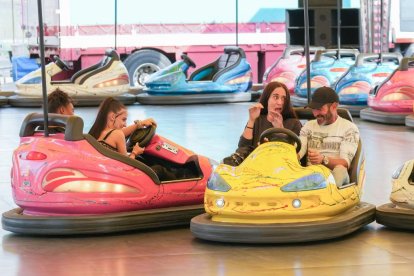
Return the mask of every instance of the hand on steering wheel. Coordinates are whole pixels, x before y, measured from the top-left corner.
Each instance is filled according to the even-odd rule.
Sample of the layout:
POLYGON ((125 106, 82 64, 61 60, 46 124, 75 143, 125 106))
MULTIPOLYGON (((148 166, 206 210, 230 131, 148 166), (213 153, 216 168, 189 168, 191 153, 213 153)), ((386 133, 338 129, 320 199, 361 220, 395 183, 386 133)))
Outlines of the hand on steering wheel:
POLYGON ((132 153, 136 156, 143 154, 145 150, 145 147, 140 147, 139 143, 137 142, 132 149, 132 153))
POLYGON ((136 124, 138 128, 144 127, 155 126, 156 128, 157 124, 156 121, 152 118, 148 118, 144 120, 135 120, 134 123, 136 124))
POLYGON ((151 125, 145 128, 138 128, 133 131, 129 137, 126 143, 127 151, 133 151, 133 147, 134 149, 137 143, 138 143, 140 148, 145 148, 149 143, 155 134, 156 127, 155 125, 151 125))

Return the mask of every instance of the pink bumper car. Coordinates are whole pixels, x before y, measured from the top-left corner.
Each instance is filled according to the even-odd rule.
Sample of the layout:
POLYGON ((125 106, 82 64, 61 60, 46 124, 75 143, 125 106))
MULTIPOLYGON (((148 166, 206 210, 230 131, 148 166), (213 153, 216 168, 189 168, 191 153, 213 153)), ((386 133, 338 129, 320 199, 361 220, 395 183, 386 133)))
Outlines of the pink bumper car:
POLYGON ((138 159, 132 159, 104 147, 88 134, 83 134, 83 122, 80 117, 49 114, 48 125, 51 133, 48 137, 44 135, 44 120, 42 114, 32 113, 27 116, 22 124, 20 132, 20 144, 13 154, 11 176, 11 182, 14 201, 19 207, 3 213, 2 220, 3 229, 16 233, 34 235, 66 235, 106 233, 189 224, 191 218, 203 212, 203 200, 205 187, 212 170, 211 161, 162 137, 155 134, 155 128, 139 130, 132 134, 128 143, 139 143, 146 148, 144 154, 138 159), (155 166, 159 166, 170 172, 167 177, 156 174, 155 166))
MULTIPOLYGON (((305 51, 304 47, 300 46, 288 46, 285 50, 282 56, 274 63, 269 67, 267 69, 263 77, 263 84, 265 85, 273 81, 277 81, 285 84, 289 90, 292 95, 294 92, 296 80, 301 73, 306 67, 306 60, 305 51)), ((324 47, 310 47, 309 51, 310 53, 310 60, 312 60, 317 50, 324 50, 324 47)))
POLYGON ((413 76, 414 70, 414 57, 403 58, 399 68, 395 70, 393 74, 375 89, 371 93, 368 98, 368 108, 361 110, 360 117, 363 119, 388 124, 397 124, 404 125, 406 122, 406 117, 413 114, 414 110, 414 80, 413 76))

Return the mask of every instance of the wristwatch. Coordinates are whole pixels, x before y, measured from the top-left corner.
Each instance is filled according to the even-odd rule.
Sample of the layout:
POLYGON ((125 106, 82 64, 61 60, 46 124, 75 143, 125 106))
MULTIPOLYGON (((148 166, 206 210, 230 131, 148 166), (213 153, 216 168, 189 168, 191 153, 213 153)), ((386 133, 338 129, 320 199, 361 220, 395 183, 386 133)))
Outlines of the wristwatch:
POLYGON ((322 161, 323 165, 327 166, 329 163, 329 158, 327 156, 323 155, 323 157, 322 161))

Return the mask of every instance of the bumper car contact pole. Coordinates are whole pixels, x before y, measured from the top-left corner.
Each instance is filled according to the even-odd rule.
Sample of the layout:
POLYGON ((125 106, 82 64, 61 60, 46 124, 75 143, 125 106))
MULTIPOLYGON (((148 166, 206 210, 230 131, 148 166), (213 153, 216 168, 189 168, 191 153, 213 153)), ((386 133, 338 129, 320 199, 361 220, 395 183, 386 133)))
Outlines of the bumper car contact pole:
POLYGON ((308 4, 308 0, 303 0, 304 6, 304 13, 305 33, 305 46, 306 66, 306 71, 307 81, 306 79, 307 85, 307 98, 308 104, 310 103, 311 95, 311 89, 310 68, 310 54, 309 50, 310 46, 309 37, 309 22, 308 9, 309 11, 308 4))
POLYGON ((236 19, 235 23, 236 31, 236 46, 238 46, 238 32, 239 34, 238 29, 238 0, 236 0, 236 19))
POLYGON ((340 50, 341 48, 341 0, 337 0, 337 40, 338 56, 339 61, 341 58, 340 50))
POLYGON ((39 32, 40 40, 39 42, 41 67, 42 85, 43 104, 44 122, 44 133, 45 137, 49 137, 48 126, 48 115, 47 100, 46 81, 45 60, 44 36, 43 22, 42 9, 42 4, 41 0, 37 0, 38 8, 38 16, 39 32))
POLYGON ((117 50, 117 12, 118 8, 117 10, 118 5, 117 4, 117 0, 115 0, 114 3, 115 7, 114 8, 114 49, 117 50))

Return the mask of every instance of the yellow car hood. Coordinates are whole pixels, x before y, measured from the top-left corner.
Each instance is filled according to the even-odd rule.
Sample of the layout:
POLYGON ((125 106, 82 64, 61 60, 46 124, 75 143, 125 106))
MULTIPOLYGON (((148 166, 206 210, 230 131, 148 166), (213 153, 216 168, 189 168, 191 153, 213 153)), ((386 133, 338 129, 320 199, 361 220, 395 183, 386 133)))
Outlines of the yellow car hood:
POLYGON ((299 162, 294 147, 289 144, 281 142, 268 142, 257 148, 248 156, 240 166, 234 167, 223 164, 216 168, 215 172, 219 174, 225 181, 231 185, 233 191, 244 189, 258 188, 269 185, 276 187, 281 187, 295 180, 311 174, 320 174, 326 179, 330 179, 331 184, 335 184, 333 178, 329 178, 331 174, 330 170, 324 166, 320 165, 302 167, 299 162))
POLYGON ((335 215, 359 203, 359 190, 356 184, 345 188, 338 189, 334 179, 329 169, 322 165, 315 165, 303 167, 299 163, 294 146, 283 142, 267 142, 256 148, 243 162, 240 166, 234 167, 223 164, 219 165, 212 175, 205 196, 205 208, 214 221, 232 222, 265 223, 299 221, 322 220, 335 215))

